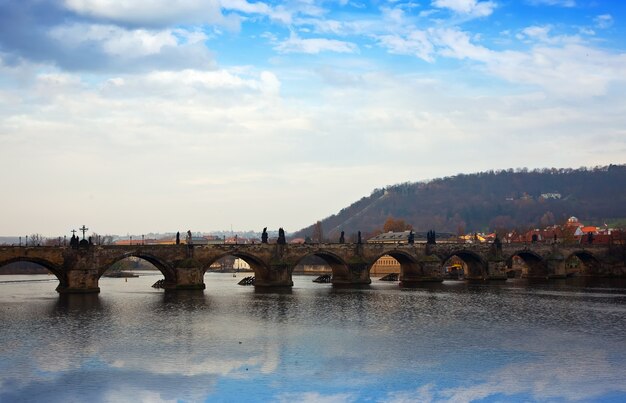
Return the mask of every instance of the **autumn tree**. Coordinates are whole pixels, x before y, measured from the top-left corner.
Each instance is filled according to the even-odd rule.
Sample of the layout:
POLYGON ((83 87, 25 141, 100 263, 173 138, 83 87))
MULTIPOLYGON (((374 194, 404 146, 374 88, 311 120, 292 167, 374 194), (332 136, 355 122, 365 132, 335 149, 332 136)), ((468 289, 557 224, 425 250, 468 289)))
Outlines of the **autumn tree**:
POLYGON ((408 230, 413 230, 413 225, 407 224, 404 220, 400 219, 395 219, 392 217, 388 217, 383 226, 383 232, 402 232, 408 230))
POLYGON ((492 231, 501 236, 505 234, 515 227, 515 223, 513 219, 509 216, 498 216, 491 220, 489 226, 492 231))

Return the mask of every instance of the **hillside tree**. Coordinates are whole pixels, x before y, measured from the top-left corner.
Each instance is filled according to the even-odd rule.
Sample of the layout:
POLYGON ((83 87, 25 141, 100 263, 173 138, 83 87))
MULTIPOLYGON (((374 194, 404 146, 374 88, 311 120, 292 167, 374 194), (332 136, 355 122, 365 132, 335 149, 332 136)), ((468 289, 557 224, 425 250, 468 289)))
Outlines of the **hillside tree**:
POLYGON ((313 242, 322 243, 323 241, 323 230, 321 221, 318 220, 314 225, 313 228, 312 240, 313 242))
POLYGON ((392 217, 388 217, 383 226, 383 232, 402 232, 408 230, 413 230, 413 225, 407 224, 404 220, 400 219, 395 219, 392 217))

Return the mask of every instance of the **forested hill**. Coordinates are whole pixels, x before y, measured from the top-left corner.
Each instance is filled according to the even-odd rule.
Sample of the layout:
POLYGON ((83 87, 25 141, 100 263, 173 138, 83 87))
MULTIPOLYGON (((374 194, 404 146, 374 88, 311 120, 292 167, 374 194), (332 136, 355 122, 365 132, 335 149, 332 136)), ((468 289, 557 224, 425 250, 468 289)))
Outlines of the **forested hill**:
MULTIPOLYGON (((509 229, 524 229, 563 222, 567 217, 576 216, 585 224, 603 225, 626 219, 626 165, 611 165, 606 167, 571 169, 544 169, 531 171, 524 169, 463 174, 422 182, 400 184, 374 190, 371 195, 360 200, 321 221, 324 238, 335 239, 343 229, 347 235, 360 231, 367 235, 381 228, 387 218, 401 219, 418 231, 435 230, 455 233, 509 229)), ((313 224, 295 233, 293 237, 304 237, 313 235, 313 224)))

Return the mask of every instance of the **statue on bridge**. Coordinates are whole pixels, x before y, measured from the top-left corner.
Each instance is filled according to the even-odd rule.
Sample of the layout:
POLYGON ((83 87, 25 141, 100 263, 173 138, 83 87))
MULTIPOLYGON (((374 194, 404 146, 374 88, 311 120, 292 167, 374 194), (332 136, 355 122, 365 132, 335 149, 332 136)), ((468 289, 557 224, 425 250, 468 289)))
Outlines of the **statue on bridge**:
POLYGON ((277 243, 282 245, 286 244, 286 240, 285 233, 282 227, 280 228, 279 229, 279 233, 277 241, 277 243))
POLYGON ((180 243, 180 232, 177 232, 176 235, 176 245, 179 245, 180 243))
POLYGON ((498 235, 496 233, 492 246, 492 253, 494 253, 496 255, 500 255, 502 252, 502 243, 498 235))
POLYGON ((415 236, 412 230, 411 230, 408 237, 408 244, 414 244, 415 238, 415 236))
MULTIPOLYGON (((70 247, 76 249, 78 248, 79 244, 79 238, 73 234, 70 240, 70 247)), ((75 232, 74 229, 73 232, 75 232)))
POLYGON ((261 236, 261 242, 265 244, 269 243, 268 242, 268 238, 267 227, 264 227, 261 236))
POLYGON ((496 234, 495 238, 493 242, 497 249, 500 250, 502 249, 502 243, 498 235, 496 234))
POLYGON ((358 231, 357 236, 357 244, 362 244, 362 242, 361 231, 358 231))
POLYGON ((427 233, 427 244, 436 244, 436 234, 434 230, 429 230, 427 233))
POLYGON ((340 244, 344 244, 345 242, 345 235, 344 231, 341 231, 340 237, 339 238, 339 242, 340 244))

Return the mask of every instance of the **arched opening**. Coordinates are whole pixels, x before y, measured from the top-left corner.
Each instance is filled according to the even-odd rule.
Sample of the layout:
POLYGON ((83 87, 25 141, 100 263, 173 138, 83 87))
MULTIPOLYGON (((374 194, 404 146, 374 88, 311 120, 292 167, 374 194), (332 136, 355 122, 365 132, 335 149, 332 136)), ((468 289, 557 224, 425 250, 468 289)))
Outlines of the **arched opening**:
POLYGON ((317 252, 304 256, 298 261, 294 267, 294 272, 296 268, 301 267, 310 274, 330 274, 333 283, 349 283, 353 277, 347 264, 339 257, 330 252, 322 251, 317 251, 317 252))
POLYGON ((466 272, 468 272, 469 268, 468 264, 464 260, 457 256, 453 254, 447 261, 443 262, 442 270, 444 279, 449 280, 464 280, 466 272))
POLYGON ((314 275, 322 275, 327 274, 332 275, 332 268, 325 259, 316 255, 309 255, 300 260, 298 264, 294 267, 293 274, 314 275))
POLYGON ((154 256, 146 254, 134 253, 130 253, 119 257, 110 262, 98 270, 98 279, 103 277, 110 278, 123 278, 126 283, 129 278, 133 278, 143 276, 153 276, 158 279, 160 278, 159 273, 163 275, 161 281, 157 280, 159 288, 163 287, 167 289, 167 285, 176 285, 176 275, 172 268, 166 263, 154 256))
POLYGON ((270 274, 266 265, 259 259, 251 255, 237 251, 221 255, 216 257, 212 260, 208 261, 202 261, 203 265, 204 275, 212 272, 233 273, 233 277, 237 277, 238 272, 247 273, 243 275, 250 277, 253 276, 257 280, 262 283, 263 279, 267 279, 270 274))
POLYGON ((602 267, 598 259, 592 254, 586 251, 578 251, 573 253, 567 258, 565 260, 565 273, 567 277, 578 276, 599 276, 603 275, 602 271, 602 267))
POLYGON ((64 272, 56 265, 43 259, 24 257, 20 257, 0 262, 0 276, 5 275, 10 276, 4 281, 12 281, 47 280, 51 274, 59 281, 57 288, 59 290, 67 287, 68 283, 64 272))
POLYGON ((237 273, 242 272, 248 272, 252 273, 253 271, 250 265, 245 259, 231 255, 226 255, 216 260, 212 263, 205 270, 205 272, 237 273))
POLYGON ((398 271, 399 277, 398 279, 405 282, 416 281, 424 276, 424 271, 422 266, 416 259, 402 251, 391 250, 393 251, 387 251, 384 255, 380 256, 370 268, 370 275, 376 263, 382 260, 386 260, 389 267, 398 271))
POLYGON ((447 273, 451 276, 453 275, 458 279, 462 278, 468 280, 485 280, 488 276, 488 268, 487 264, 480 256, 473 252, 464 250, 456 251, 442 259, 442 272, 447 273))
POLYGON ((370 269, 370 277, 382 277, 390 275, 401 275, 401 263, 391 255, 387 254, 382 256, 376 260, 370 269))
POLYGON ((530 251, 519 251, 512 255, 507 261, 507 271, 509 277, 534 278, 548 278, 550 275, 549 269, 542 257, 530 251))

